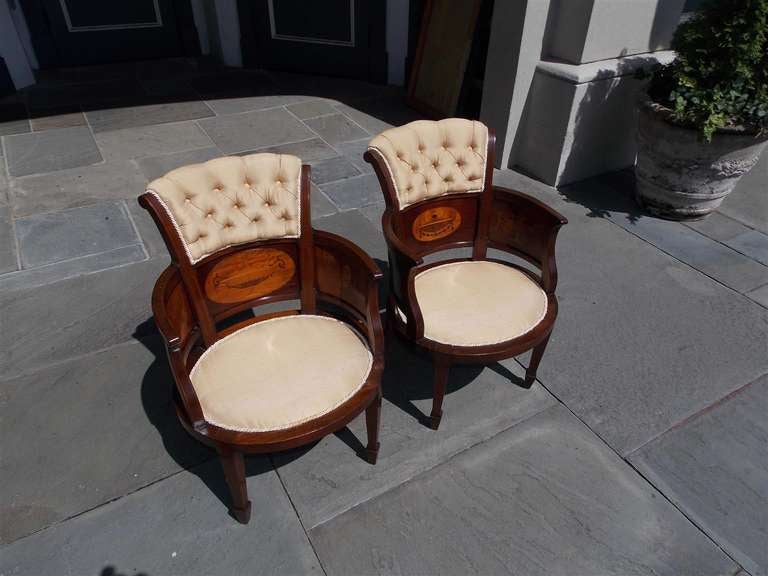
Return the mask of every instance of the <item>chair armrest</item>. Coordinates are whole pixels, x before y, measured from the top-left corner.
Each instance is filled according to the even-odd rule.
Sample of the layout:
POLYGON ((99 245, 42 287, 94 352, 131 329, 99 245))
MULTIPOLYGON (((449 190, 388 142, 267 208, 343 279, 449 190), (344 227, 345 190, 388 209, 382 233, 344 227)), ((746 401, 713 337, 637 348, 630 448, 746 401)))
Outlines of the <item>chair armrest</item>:
POLYGON ((170 265, 162 273, 155 284, 152 295, 152 306, 154 319, 166 347, 170 368, 185 410, 194 428, 200 430, 204 425, 202 410, 186 369, 186 359, 197 332, 194 315, 182 283, 178 269, 174 265, 170 265))
POLYGON ((199 432, 204 432, 206 425, 199 400, 190 380, 186 367, 186 361, 184 352, 167 348, 169 363, 182 403, 193 428, 199 432))
POLYGON ((387 243, 390 266, 390 285, 391 293, 396 303, 405 315, 408 333, 411 338, 418 339, 422 337, 424 329, 422 316, 415 295, 414 280, 419 267, 423 265, 423 259, 412 252, 397 236, 393 229, 390 211, 385 211, 382 220, 382 229, 387 243))
POLYGON ((326 231, 314 230, 315 271, 315 280, 319 298, 344 307, 350 308, 365 320, 363 328, 375 359, 383 363, 384 340, 380 317, 378 297, 378 281, 384 276, 376 263, 358 246, 345 238, 326 231))
POLYGON ((542 202, 528 195, 502 187, 493 186, 493 202, 491 220, 489 228, 489 246, 515 254, 541 268, 543 289, 548 293, 554 293, 557 282, 557 273, 555 257, 555 246, 557 234, 561 226, 567 223, 567 219, 542 202))

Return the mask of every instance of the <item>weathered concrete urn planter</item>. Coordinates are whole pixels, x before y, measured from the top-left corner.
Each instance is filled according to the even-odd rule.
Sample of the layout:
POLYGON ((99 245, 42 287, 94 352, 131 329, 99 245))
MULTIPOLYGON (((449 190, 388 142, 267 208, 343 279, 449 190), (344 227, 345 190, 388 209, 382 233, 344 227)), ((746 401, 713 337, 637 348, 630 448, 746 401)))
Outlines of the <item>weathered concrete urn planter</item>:
POLYGON ((768 137, 755 138, 755 134, 742 129, 724 129, 717 132, 709 143, 704 141, 697 130, 673 124, 669 119, 669 109, 644 98, 639 105, 638 132, 638 146, 636 170, 636 202, 651 214, 664 218, 678 220, 701 219, 717 208, 738 182, 757 162, 768 141, 768 137))

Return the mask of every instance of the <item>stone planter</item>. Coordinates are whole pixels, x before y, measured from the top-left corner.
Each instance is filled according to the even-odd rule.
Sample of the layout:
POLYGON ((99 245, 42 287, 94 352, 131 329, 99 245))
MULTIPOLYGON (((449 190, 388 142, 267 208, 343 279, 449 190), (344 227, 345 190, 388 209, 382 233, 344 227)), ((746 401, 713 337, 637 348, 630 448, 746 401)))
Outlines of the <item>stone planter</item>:
POLYGON ((638 133, 638 142, 635 197, 638 204, 653 215, 674 220, 700 219, 716 209, 735 186, 741 177, 755 165, 768 142, 767 138, 758 138, 743 129, 731 129, 718 131, 709 143, 704 142, 696 130, 673 124, 668 120, 670 110, 647 99, 639 104, 638 133))

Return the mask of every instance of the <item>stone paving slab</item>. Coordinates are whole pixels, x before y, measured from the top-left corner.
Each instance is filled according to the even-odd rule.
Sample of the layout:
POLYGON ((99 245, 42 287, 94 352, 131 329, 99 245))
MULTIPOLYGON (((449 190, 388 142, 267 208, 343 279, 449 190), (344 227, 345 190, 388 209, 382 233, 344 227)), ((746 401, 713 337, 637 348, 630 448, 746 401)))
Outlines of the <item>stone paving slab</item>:
POLYGON ((313 221, 336 213, 337 208, 330 200, 316 185, 311 184, 310 200, 311 206, 311 214, 313 221))
POLYGON ((213 146, 210 138, 192 121, 166 124, 125 129, 99 133, 94 136, 106 160, 139 158, 213 146))
POLYGON ((685 225, 696 230, 712 239, 722 242, 726 241, 745 232, 752 230, 740 222, 718 212, 713 212, 704 219, 696 221, 686 222, 685 225))
POLYGON ((374 174, 365 174, 360 176, 322 185, 321 188, 341 210, 348 210, 358 208, 377 203, 384 204, 384 197, 377 178, 374 174))
POLYGON ((375 135, 394 126, 399 126, 424 117, 415 111, 410 109, 405 106, 402 94, 397 94, 391 97, 373 99, 348 105, 342 104, 336 108, 345 114, 370 133, 375 135))
POLYGON ((768 574, 768 456, 768 427, 765 416, 768 411, 768 374, 649 444, 629 457, 633 465, 728 553, 754 575, 768 574))
POLYGON ((70 112, 66 113, 45 114, 37 116, 32 116, 30 119, 31 126, 33 131, 38 131, 77 126, 84 126, 88 124, 84 115, 80 110, 70 112))
POLYGON ((10 102, 0 103, 0 136, 30 132, 30 124, 28 118, 28 112, 23 102, 12 101, 10 102))
POLYGON ((522 420, 553 405, 555 401, 538 383, 528 391, 520 387, 524 372, 517 364, 511 365, 512 371, 474 366, 457 366, 452 369, 443 408, 444 415, 440 430, 436 432, 426 427, 420 420, 432 407, 432 366, 430 361, 406 350, 401 344, 393 340, 387 343, 387 366, 383 384, 385 400, 382 409, 379 461, 373 467, 357 455, 354 448, 367 442, 364 417, 356 418, 344 433, 326 438, 312 448, 274 456, 274 461, 293 503, 307 528, 314 527, 348 509, 372 498, 435 466, 468 447, 483 441, 522 420))
POLYGON ((83 126, 23 134, 18 134, 4 137, 4 144, 9 175, 16 177, 94 164, 102 161, 102 157, 89 129, 83 126))
MULTIPOLYGON (((287 104, 304 102, 308 100, 309 96, 299 95, 281 95, 276 88, 272 87, 263 89, 264 95, 253 96, 231 97, 226 95, 220 98, 206 99, 204 102, 220 116, 270 109, 275 108, 279 108, 287 104)), ((248 94, 259 91, 252 89, 248 90, 248 94)))
MULTIPOLYGON (((559 316, 538 372, 541 382, 622 455, 632 451, 679 422, 768 371, 768 359, 764 344, 768 335, 768 316, 766 310, 606 220, 592 215, 592 211, 540 185, 525 189, 563 213, 570 220, 558 237, 557 247, 559 316)), ((511 175, 498 180, 515 187, 526 179, 511 175)))
POLYGON ((170 262, 170 256, 160 233, 155 223, 148 212, 141 207, 138 203, 137 197, 125 200, 127 209, 141 239, 147 253, 150 258, 161 259, 170 262))
POLYGON ((634 184, 629 174, 622 172, 607 175, 562 188, 563 194, 577 202, 597 211, 592 213, 607 219, 662 250, 739 292, 747 292, 768 282, 768 267, 680 223, 651 217, 641 212, 631 198, 630 191, 634 184))
POLYGON ((386 206, 379 204, 372 204, 361 208, 359 210, 374 226, 379 233, 383 233, 381 219, 386 206))
POLYGON ((768 374, 705 412, 664 435, 630 456, 631 463, 650 481, 730 555, 755 576, 768 574, 768 421, 768 374))
POLYGON ((83 275, 140 262, 147 260, 147 253, 141 243, 137 243, 120 247, 103 252, 99 252, 30 269, 24 269, 0 275, 0 291, 27 290, 36 287, 83 275))
POLYGON ((344 115, 336 113, 330 115, 322 116, 305 120, 304 122, 325 141, 332 145, 338 143, 357 140, 368 136, 367 132, 354 122, 344 115))
POLYGON ((739 567, 690 523, 682 515, 563 407, 558 405, 523 422, 487 442, 461 454, 441 466, 310 531, 310 537, 327 574, 505 574, 591 576, 670 575, 732 575, 739 567))
POLYGON ((133 161, 123 160, 85 167, 80 167, 48 174, 14 179, 12 186, 12 201, 15 217, 21 217, 44 212, 49 212, 88 205, 103 201, 116 200, 140 194, 144 190, 145 179, 133 161))
POLYGON ((147 181, 151 181, 164 175, 174 169, 185 165, 201 163, 224 155, 218 148, 212 146, 198 149, 143 158, 137 161, 139 166, 147 181))
POLYGON ((736 188, 723 202, 718 211, 726 215, 762 232, 768 235, 768 149, 765 150, 758 163, 747 175, 743 176, 736 188))
POLYGON ((26 118, 23 119, 0 121, 0 136, 4 136, 17 134, 21 134, 30 132, 30 121, 26 118))
MULTIPOLYGON (((369 256, 378 261, 380 266, 387 267, 387 251, 386 244, 382 236, 376 233, 372 224, 358 210, 351 210, 315 220, 313 223, 314 227, 341 235, 355 243, 366 252, 369 256)), ((386 285, 383 278, 381 283, 386 285)), ((384 304, 384 300, 380 304, 384 304)))
POLYGON ((728 240, 725 243, 732 248, 763 264, 768 267, 768 235, 756 230, 750 230, 728 240))
POLYGON ((149 125, 190 120, 214 116, 214 112, 203 102, 198 100, 179 101, 155 104, 151 103, 139 105, 120 107, 105 107, 88 110, 86 114, 89 124, 94 132, 102 132, 149 125))
POLYGON ((110 251, 136 244, 140 242, 122 204, 109 202, 55 212, 50 212, 16 219, 15 226, 22 266, 27 269, 71 259, 110 251))
POLYGON ((199 124, 222 151, 227 154, 309 139, 315 136, 302 122, 281 107, 268 110, 243 113, 200 120, 199 124))
POLYGON ((276 476, 265 459, 252 459, 248 486, 254 515, 249 526, 240 525, 228 516, 226 506, 215 494, 226 494, 219 463, 213 461, 155 484, 121 499, 7 546, 0 556, 0 574, 19 576, 59 575, 98 576, 136 575, 159 576, 197 576, 253 574, 284 575, 324 574, 276 476))
POLYGON ((363 155, 367 149, 370 138, 363 138, 363 139, 350 142, 340 143, 334 147, 363 173, 369 174, 373 173, 373 167, 363 159, 363 155))
POLYGON ((301 119, 313 118, 318 116, 336 113, 337 111, 334 105, 334 101, 328 100, 312 100, 303 102, 286 106, 289 111, 301 119))
POLYGON ((0 432, 4 445, 0 468, 1 483, 0 542, 7 543, 122 496, 213 456, 212 452, 190 438, 177 422, 171 395, 173 383, 160 339, 153 339, 144 344, 134 341, 0 384, 0 432))
POLYGON ((167 264, 167 259, 161 258, 73 278, 37 287, 8 291, 0 294, 0 316, 3 328, 0 332, 0 361, 5 379, 27 373, 73 357, 97 351, 131 339, 136 332, 154 332, 154 325, 147 322, 151 317, 150 299, 154 282, 167 264))
POLYGON ((361 173, 351 162, 343 157, 335 157, 330 159, 313 162, 312 167, 311 178, 314 183, 320 185, 345 179, 351 177, 360 175, 361 173))
POLYGON ((337 152, 320 138, 314 137, 306 140, 290 143, 273 146, 264 147, 254 150, 236 153, 239 155, 261 152, 265 152, 281 154, 292 154, 302 159, 304 163, 331 158, 338 156, 337 152))
POLYGON ((4 206, 0 205, 0 274, 18 270, 18 265, 16 249, 16 245, 11 218, 11 211, 9 206, 4 206))
POLYGON ((768 284, 764 286, 747 293, 746 296, 764 307, 768 308, 768 284))

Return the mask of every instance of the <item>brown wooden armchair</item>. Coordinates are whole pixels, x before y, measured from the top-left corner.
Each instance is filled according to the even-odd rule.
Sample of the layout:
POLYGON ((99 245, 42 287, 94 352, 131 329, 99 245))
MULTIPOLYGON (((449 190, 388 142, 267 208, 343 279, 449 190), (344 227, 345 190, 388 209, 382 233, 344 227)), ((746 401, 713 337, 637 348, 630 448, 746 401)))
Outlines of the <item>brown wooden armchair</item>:
POLYGON ((383 365, 383 336, 379 317, 377 282, 382 274, 372 260, 354 244, 334 234, 311 229, 309 168, 293 155, 257 154, 240 157, 226 157, 177 169, 152 182, 138 202, 151 213, 162 234, 173 261, 156 282, 152 299, 154 317, 165 342, 177 392, 177 413, 184 427, 196 438, 218 450, 232 498, 232 515, 243 524, 250 519, 243 454, 279 451, 307 444, 339 429, 366 410, 368 441, 364 456, 375 464, 379 447, 380 381, 383 365), (239 315, 257 306, 287 300, 300 300, 300 310, 274 312, 238 321, 239 315))
POLYGON ((508 358, 533 349, 523 385, 531 387, 557 315, 555 245, 558 229, 567 222, 565 218, 533 197, 492 184, 496 136, 480 122, 454 118, 437 121, 418 121, 383 132, 371 141, 364 158, 373 165, 387 201, 382 223, 389 251, 390 275, 388 322, 398 333, 431 353, 434 360, 433 404, 428 425, 437 430, 442 416, 442 404, 450 367, 452 362, 488 362, 508 358), (472 259, 452 259, 424 265, 423 256, 446 249, 472 246, 472 259), (488 248, 500 249, 528 261, 541 271, 538 276, 519 266, 486 258, 488 248))

